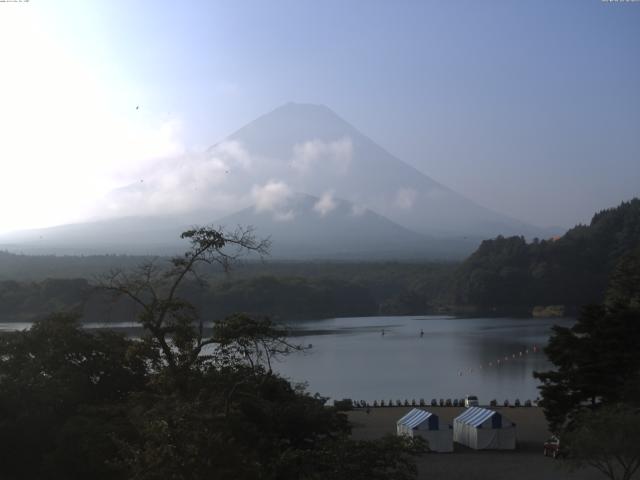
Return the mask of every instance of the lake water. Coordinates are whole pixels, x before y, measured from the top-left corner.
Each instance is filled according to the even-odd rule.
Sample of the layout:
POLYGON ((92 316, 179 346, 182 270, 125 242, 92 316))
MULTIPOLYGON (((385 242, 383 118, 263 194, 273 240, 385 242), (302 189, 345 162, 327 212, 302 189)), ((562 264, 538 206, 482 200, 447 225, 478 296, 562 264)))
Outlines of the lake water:
POLYGON ((542 351, 547 342, 553 323, 568 326, 574 323, 571 319, 457 318, 438 316, 415 316, 411 317, 384 317, 340 318, 304 323, 304 329, 310 332, 294 339, 300 344, 313 346, 308 352, 292 354, 274 368, 293 381, 307 381, 311 392, 317 392, 335 399, 348 398, 371 401, 405 399, 460 398, 468 394, 478 395, 482 404, 494 398, 501 402, 518 398, 522 401, 538 397, 537 382, 532 376, 533 371, 546 370, 551 366, 542 351))
MULTIPOLYGON (((274 365, 275 369, 295 382, 308 382, 308 389, 334 399, 349 398, 371 401, 405 399, 460 398, 468 394, 479 395, 482 405, 494 398, 501 402, 508 398, 512 403, 517 397, 522 401, 538 397, 537 383, 532 376, 533 371, 547 370, 551 366, 542 351, 547 342, 553 324, 569 326, 574 322, 570 319, 458 318, 439 316, 411 316, 407 317, 372 317, 327 319, 294 324, 297 334, 292 340, 301 345, 312 344, 312 348, 302 353, 294 353, 274 365)), ((28 328, 29 323, 0 323, 0 331, 28 328)), ((135 324, 123 323, 108 325, 136 336, 135 324)), ((89 328, 104 328, 104 324, 88 324, 89 328)))

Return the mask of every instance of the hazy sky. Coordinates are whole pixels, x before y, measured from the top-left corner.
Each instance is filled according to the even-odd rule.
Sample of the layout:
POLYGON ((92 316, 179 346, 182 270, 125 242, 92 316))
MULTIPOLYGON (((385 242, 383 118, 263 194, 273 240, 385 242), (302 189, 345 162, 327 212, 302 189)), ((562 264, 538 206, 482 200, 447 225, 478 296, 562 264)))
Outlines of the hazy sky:
POLYGON ((569 1, 279 1, 31 1, 27 3, 0 3, 0 166, 0 231, 79 220, 102 194, 133 179, 139 163, 201 149, 216 142, 258 116, 288 101, 325 104, 395 155, 431 177, 487 207, 541 226, 588 221, 594 211, 640 194, 640 2, 569 1))

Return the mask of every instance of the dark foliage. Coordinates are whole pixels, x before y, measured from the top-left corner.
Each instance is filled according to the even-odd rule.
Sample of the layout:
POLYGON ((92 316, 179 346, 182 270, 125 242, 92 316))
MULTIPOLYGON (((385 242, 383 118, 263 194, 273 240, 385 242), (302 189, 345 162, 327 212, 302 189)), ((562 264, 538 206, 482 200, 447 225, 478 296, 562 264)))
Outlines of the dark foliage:
POLYGON ((208 337, 198 310, 180 295, 183 281, 203 282, 197 267, 201 264, 217 263, 225 267, 243 250, 261 251, 264 245, 245 230, 229 234, 205 228, 184 233, 191 241, 191 249, 164 268, 150 261, 131 271, 115 271, 103 280, 102 289, 137 304, 138 321, 147 334, 135 341, 113 333, 82 330, 75 316, 55 315, 36 323, 29 331, 4 334, 0 339, 0 464, 5 479, 131 479, 140 480, 221 478, 226 479, 384 478, 404 480, 416 474, 412 457, 425 450, 422 443, 391 438, 380 442, 356 442, 349 438, 350 428, 345 415, 332 407, 325 407, 326 398, 310 394, 270 371, 271 359, 297 348, 286 340, 285 332, 267 318, 235 315, 215 323, 208 337))
MULTIPOLYGON (((308 264, 300 263, 291 265, 274 263, 261 266, 245 264, 228 279, 209 274, 208 265, 202 270, 209 280, 206 285, 190 279, 180 285, 180 295, 202 311, 211 311, 222 317, 238 312, 265 315, 283 320, 299 320, 325 318, 339 316, 363 316, 379 314, 422 314, 442 308, 450 275, 454 268, 452 264, 390 264, 380 263, 308 264)), ((28 321, 44 316, 51 311, 82 312, 83 320, 93 322, 134 321, 139 311, 132 301, 122 298, 115 302, 110 296, 95 290, 88 280, 59 278, 32 282, 0 281, 0 318, 4 321, 28 321)), ((144 262, 162 263, 164 259, 148 259, 144 262)))
POLYGON ((121 432, 125 437, 130 429, 123 408, 131 392, 144 390, 147 381, 148 373, 146 358, 139 345, 111 332, 89 333, 80 329, 76 317, 62 315, 54 315, 46 320, 37 323, 28 331, 6 334, 0 336, 0 446, 0 461, 4 478, 28 479, 39 478, 111 478, 117 470, 107 462, 116 455, 117 448, 112 436, 121 432))
MULTIPOLYGON (((412 478, 416 468, 410 457, 422 451, 418 443, 389 440, 382 442, 356 442, 348 438, 350 429, 345 416, 332 407, 326 407, 324 397, 310 395, 271 372, 261 363, 250 364, 221 347, 207 357, 207 361, 193 364, 176 379, 176 372, 157 360, 158 351, 146 349, 145 342, 130 340, 112 333, 90 333, 81 329, 74 318, 58 315, 39 322, 29 331, 2 335, 0 346, 0 457, 4 479, 50 478, 55 479, 196 479, 201 478, 256 479, 288 479, 311 478, 347 478, 359 466, 361 478, 412 478)), ((250 334, 245 330, 236 340, 243 345, 250 334)), ((257 331, 257 341, 269 327, 263 325, 257 331)), ((228 334, 225 338, 227 347, 235 341, 228 334)))
POLYGON ((634 199, 617 207, 597 213, 593 218, 589 226, 577 226, 558 239, 536 240, 528 244, 523 237, 501 237, 483 242, 475 253, 461 265, 455 276, 453 303, 460 305, 474 305, 483 310, 520 309, 527 313, 536 305, 563 305, 575 308, 579 306, 603 301, 609 276, 620 259, 640 245, 640 199, 634 199))
POLYGON ((594 467, 611 480, 631 480, 640 468, 640 410, 621 405, 614 405, 600 408, 594 411, 585 411, 576 420, 577 427, 564 435, 562 439, 562 444, 567 454, 566 460, 571 468, 577 470, 586 465, 594 467))
POLYGON ((560 430, 566 427, 571 429, 573 419, 587 406, 594 407, 600 404, 609 405, 620 403, 638 404, 640 380, 640 312, 637 303, 640 292, 640 283, 634 281, 638 274, 640 251, 636 249, 632 254, 623 257, 612 275, 612 280, 606 296, 611 301, 604 305, 593 305, 584 308, 576 324, 570 328, 555 326, 549 344, 544 351, 555 366, 555 370, 535 374, 542 382, 541 390, 545 414, 553 430, 560 430))
POLYGON ((421 438, 410 439, 406 437, 398 437, 388 435, 377 441, 353 441, 342 438, 340 441, 327 443, 321 448, 310 452, 309 456, 313 459, 309 464, 314 465, 314 470, 305 472, 303 478, 311 480, 329 479, 338 480, 409 480, 415 478, 417 470, 412 457, 428 451, 427 443, 421 438))
POLYGON ((542 405, 551 427, 554 431, 562 429, 586 404, 594 406, 600 403, 615 403, 621 401, 636 401, 636 398, 626 398, 627 387, 640 379, 640 351, 637 347, 640 341, 640 312, 627 310, 609 311, 599 306, 592 306, 584 309, 577 323, 570 328, 556 326, 545 352, 557 370, 536 373, 535 376, 542 381, 541 392, 543 399, 542 405))

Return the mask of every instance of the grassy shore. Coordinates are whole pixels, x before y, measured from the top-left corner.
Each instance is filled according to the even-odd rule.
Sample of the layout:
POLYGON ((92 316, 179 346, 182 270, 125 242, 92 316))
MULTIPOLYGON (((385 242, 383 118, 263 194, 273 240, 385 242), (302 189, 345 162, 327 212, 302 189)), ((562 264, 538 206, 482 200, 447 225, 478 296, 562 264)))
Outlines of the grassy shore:
MULTIPOLYGON (((524 408, 507 408, 499 407, 495 409, 517 424, 517 449, 513 451, 476 451, 454 443, 454 453, 444 454, 433 453, 425 455, 418 459, 419 479, 437 480, 441 479, 490 480, 595 480, 604 478, 599 472, 591 469, 569 473, 563 461, 544 457, 542 453, 542 446, 549 434, 542 410, 536 407, 524 408)), ((358 439, 375 439, 387 434, 396 434, 396 421, 413 407, 371 408, 369 415, 363 410, 358 410, 348 413, 353 426, 353 438, 358 439)), ((424 407, 440 416, 440 421, 449 423, 465 409, 454 407, 424 407)))

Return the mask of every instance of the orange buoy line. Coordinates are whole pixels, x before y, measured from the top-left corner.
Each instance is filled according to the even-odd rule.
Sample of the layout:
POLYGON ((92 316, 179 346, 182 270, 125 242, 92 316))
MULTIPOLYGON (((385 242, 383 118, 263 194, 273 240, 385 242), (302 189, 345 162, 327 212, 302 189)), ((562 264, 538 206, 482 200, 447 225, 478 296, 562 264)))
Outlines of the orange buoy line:
MULTIPOLYGON (((537 353, 539 350, 538 346, 534 344, 531 349, 527 348, 518 352, 513 353, 510 355, 504 355, 504 357, 499 357, 495 361, 490 361, 486 364, 480 364, 478 368, 480 370, 487 368, 499 367, 501 363, 505 362, 505 363, 511 360, 516 360, 522 357, 529 355, 530 351, 533 353, 537 353)), ((467 367, 466 369, 462 369, 458 370, 458 376, 463 376, 464 372, 471 375, 474 371, 474 367, 467 367)))

